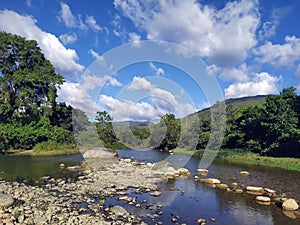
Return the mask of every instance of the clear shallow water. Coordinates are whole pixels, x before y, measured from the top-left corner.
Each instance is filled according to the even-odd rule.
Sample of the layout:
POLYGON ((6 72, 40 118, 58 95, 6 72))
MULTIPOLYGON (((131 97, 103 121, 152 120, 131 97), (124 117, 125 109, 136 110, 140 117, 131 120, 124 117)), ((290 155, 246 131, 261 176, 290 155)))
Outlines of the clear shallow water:
MULTIPOLYGON (((260 205, 256 203, 252 195, 243 195, 231 193, 218 189, 207 186, 202 183, 195 182, 193 178, 199 165, 199 160, 185 155, 177 154, 171 155, 151 150, 143 151, 125 150, 121 150, 117 152, 121 158, 130 158, 146 162, 155 162, 163 160, 169 161, 175 168, 184 167, 188 168, 192 173, 191 178, 171 180, 167 183, 163 183, 159 184, 162 195, 158 197, 149 196, 149 193, 141 194, 137 194, 129 191, 131 197, 137 197, 137 203, 142 204, 142 209, 137 208, 116 200, 115 198, 107 199, 105 203, 106 206, 118 204, 126 208, 128 211, 144 217, 144 221, 150 224, 154 224, 161 220, 164 224, 174 224, 171 219, 178 215, 178 223, 195 224, 198 218, 206 218, 207 224, 238 225, 250 225, 254 224, 261 225, 300 225, 300 219, 293 220, 285 216, 280 209, 273 205, 269 206, 260 205), (145 214, 152 213, 156 213, 155 205, 163 205, 162 214, 154 221, 148 218, 145 214), (147 204, 153 204, 153 210, 145 209, 147 204), (214 222, 210 221, 210 217, 217 220, 214 222), (140 202, 147 199, 147 203, 140 202)), ((233 181, 246 185, 253 185, 272 188, 280 193, 285 192, 288 196, 300 199, 300 173, 273 168, 235 164, 231 164, 220 161, 216 161, 208 167, 210 177, 220 178, 223 182, 230 184, 233 181), (239 174, 240 170, 246 170, 252 174, 246 177, 239 174)), ((0 177, 11 180, 34 182, 44 176, 48 175, 56 178, 73 176, 60 168, 58 164, 63 163, 67 166, 79 164, 83 159, 82 155, 77 155, 42 157, 18 156, 0 156, 0 177)))
MULTIPOLYGON (((182 154, 175 154, 171 155, 151 150, 147 151, 141 151, 127 150, 118 152, 120 157, 126 158, 130 158, 147 162, 154 162, 162 160, 169 161, 174 168, 184 167, 188 168, 192 174, 191 178, 183 179, 176 179, 160 185, 163 194, 157 198, 144 196, 142 197, 147 197, 148 201, 154 204, 163 204, 163 214, 155 221, 161 221, 165 224, 172 224, 171 220, 175 215, 179 216, 178 223, 195 224, 197 218, 205 218, 208 224, 214 224, 231 225, 235 224, 242 225, 250 225, 254 224, 261 225, 293 225, 300 224, 300 219, 293 220, 284 215, 280 209, 273 205, 267 206, 256 203, 253 195, 241 195, 210 187, 202 183, 195 182, 193 178, 199 165, 199 160, 182 154), (210 221, 210 217, 217 220, 214 222, 210 221)), ((209 173, 209 177, 219 178, 222 182, 229 184, 234 181, 240 184, 267 187, 275 190, 280 193, 285 192, 288 196, 299 199, 300 197, 300 173, 274 168, 259 166, 235 164, 230 164, 219 160, 215 162, 208 167, 209 173), (244 169, 250 172, 251 176, 243 176, 238 173, 244 169)), ((149 220, 148 223, 153 225, 153 221, 149 220)))
POLYGON ((28 183, 32 184, 39 179, 44 176, 50 176, 56 178, 62 177, 67 178, 72 176, 72 173, 70 173, 65 170, 61 169, 59 165, 63 162, 66 166, 77 165, 83 160, 82 154, 76 154, 74 155, 46 156, 41 157, 35 156, 34 157, 30 156, 14 155, 10 156, 8 155, 0 156, 0 177, 10 181, 14 181, 23 182, 24 180, 28 183))

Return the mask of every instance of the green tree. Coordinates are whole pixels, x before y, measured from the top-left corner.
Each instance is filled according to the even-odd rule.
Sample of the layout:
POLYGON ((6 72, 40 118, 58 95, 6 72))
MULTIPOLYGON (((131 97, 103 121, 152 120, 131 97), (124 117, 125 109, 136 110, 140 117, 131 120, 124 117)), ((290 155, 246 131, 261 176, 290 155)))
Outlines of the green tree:
POLYGON ((299 149, 299 138, 300 134, 299 125, 297 110, 297 97, 294 87, 284 89, 278 96, 267 96, 265 104, 264 103, 263 118, 261 124, 266 131, 265 140, 265 144, 263 153, 271 155, 280 156, 292 156, 296 155, 300 156, 299 149))
MULTIPOLYGON (((174 114, 168 113, 166 114, 160 118, 160 122, 159 127, 160 125, 161 129, 159 128, 161 131, 154 130, 154 132, 156 132, 159 134, 165 133, 165 136, 159 144, 155 147, 156 149, 169 150, 176 148, 180 137, 181 126, 180 125, 180 120, 176 119, 174 114), (163 130, 165 131, 167 132, 163 132, 163 130)), ((157 144, 157 141, 153 139, 156 136, 152 136, 152 140, 150 140, 150 144, 153 145, 153 143, 157 144)))
POLYGON ((102 112, 97 112, 96 121, 96 129, 100 139, 104 144, 106 146, 110 146, 116 144, 117 140, 117 139, 116 135, 114 131, 112 122, 113 120, 111 116, 105 111, 100 111, 102 112))
POLYGON ((56 104, 57 88, 63 81, 63 77, 55 72, 55 70, 50 61, 46 59, 38 46, 36 41, 32 40, 27 40, 22 37, 3 32, 0 32, 0 112, 2 121, 6 119, 6 118, 19 117, 23 114, 37 114, 49 116, 56 104))

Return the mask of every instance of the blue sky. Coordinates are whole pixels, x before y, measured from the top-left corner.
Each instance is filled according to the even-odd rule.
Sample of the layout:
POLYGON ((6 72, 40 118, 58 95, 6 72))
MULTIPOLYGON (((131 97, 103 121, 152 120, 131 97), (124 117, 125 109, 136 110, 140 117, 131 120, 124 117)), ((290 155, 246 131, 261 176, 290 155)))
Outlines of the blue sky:
MULTIPOLYGON (((300 0, 259 1, 255 0, 226 1, 218 0, 207 1, 185 0, 151 0, 147 1, 137 0, 106 0, 102 1, 90 0, 81 1, 77 0, 62 1, 54 0, 0 0, 0 29, 12 33, 37 41, 43 52, 55 67, 57 72, 63 75, 66 81, 59 91, 59 100, 84 110, 91 118, 97 110, 108 110, 116 120, 136 119, 141 120, 153 120, 164 113, 171 112, 180 117, 213 104, 215 100, 265 94, 276 94, 285 87, 294 86, 300 92, 300 27, 297 23, 300 19, 300 0), (176 44, 181 51, 174 51, 170 57, 174 55, 188 65, 190 61, 189 53, 200 58, 199 63, 206 71, 191 75, 175 64, 171 65, 161 60, 140 61, 134 58, 135 48, 144 48, 146 41, 156 42, 164 41, 176 44), (111 72, 103 73, 103 66, 114 48, 117 56, 112 60, 134 60, 131 64, 114 71, 112 62, 110 66, 111 72), (128 43, 132 49, 124 52, 118 47, 128 43), (208 84, 196 82, 206 77, 208 84)), ((146 49, 143 54, 150 54, 151 49, 146 49)), ((192 66, 196 70, 197 64, 192 66)))

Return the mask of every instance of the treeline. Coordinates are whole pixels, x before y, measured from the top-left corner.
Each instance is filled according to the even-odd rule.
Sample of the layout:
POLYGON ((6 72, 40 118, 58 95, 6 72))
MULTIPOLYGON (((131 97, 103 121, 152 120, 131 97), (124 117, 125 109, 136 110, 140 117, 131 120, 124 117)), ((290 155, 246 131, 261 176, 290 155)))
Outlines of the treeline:
MULTIPOLYGON (((300 97, 296 95, 294 86, 285 89, 278 95, 272 95, 266 96, 263 104, 255 105, 251 105, 240 107, 234 107, 230 105, 226 107, 226 122, 224 126, 225 135, 221 147, 227 149, 238 149, 241 151, 257 153, 261 155, 289 157, 300 157, 300 97)), ((176 147, 189 149, 202 149, 209 148, 208 141, 217 131, 212 132, 211 121, 211 117, 210 113, 204 113, 198 112, 199 118, 190 121, 187 129, 182 129, 180 121, 173 116, 169 115, 162 117, 160 125, 156 125, 152 139, 158 139, 156 137, 161 127, 166 126, 167 132, 164 139, 154 147, 158 149, 169 150, 176 147), (193 143, 197 142, 196 147, 194 148, 193 143)), ((221 124, 219 129, 222 130, 221 124)), ((225 115, 217 115, 220 117, 225 115)), ((209 144, 212 145, 214 141, 209 144)))
POLYGON ((72 120, 72 111, 80 120, 88 122, 86 117, 82 111, 78 110, 73 111, 72 107, 65 104, 56 102, 57 94, 57 89, 64 81, 62 76, 56 73, 54 68, 50 61, 46 59, 38 46, 36 41, 32 40, 27 40, 19 36, 3 32, 0 32, 0 152, 5 152, 8 150, 22 150, 31 149, 38 144, 43 143, 50 146, 52 143, 61 144, 75 144, 74 140, 72 120))
POLYGON ((234 109, 230 107, 227 108, 227 121, 226 134, 223 146, 225 148, 237 148, 242 149, 263 155, 276 156, 300 157, 300 97, 296 95, 294 86, 282 90, 279 95, 271 95, 266 97, 264 104, 244 107, 238 109, 234 109))
MULTIPOLYGON (((250 152, 256 153, 261 155, 289 157, 300 157, 300 97, 296 95, 296 90, 293 86, 285 89, 278 95, 270 95, 265 97, 263 104, 239 106, 235 107, 229 104, 226 108, 226 115, 217 113, 217 109, 212 117, 209 111, 200 112, 183 119, 176 119, 174 114, 166 114, 160 118, 160 122, 156 124, 152 124, 147 131, 144 126, 141 129, 125 130, 121 128, 109 129, 109 141, 113 137, 114 142, 119 142, 137 147, 148 146, 165 151, 171 150, 175 148, 196 149, 214 149, 214 145, 226 149, 239 149, 239 151, 250 152), (223 130, 225 133, 224 139, 219 143, 218 135, 222 134, 223 130), (211 118, 215 120, 214 127, 212 128, 211 118), (119 139, 113 134, 114 130, 117 131, 119 139), (218 123, 218 118, 226 117, 226 120, 220 120, 218 123), (136 138, 130 138, 130 131, 136 138)), ((99 135, 104 132, 100 128, 102 123, 98 123, 98 131, 99 135)), ((106 137, 102 136, 104 142, 106 137)), ((217 104, 212 107, 219 107, 217 104)))

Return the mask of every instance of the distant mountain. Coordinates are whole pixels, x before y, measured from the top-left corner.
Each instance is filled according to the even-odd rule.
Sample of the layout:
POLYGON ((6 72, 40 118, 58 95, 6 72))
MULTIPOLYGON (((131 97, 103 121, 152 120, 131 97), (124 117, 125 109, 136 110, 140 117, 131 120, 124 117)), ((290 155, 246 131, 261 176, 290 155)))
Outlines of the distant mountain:
MULTIPOLYGON (((225 100, 225 103, 227 107, 230 106, 234 108, 234 109, 239 108, 244 106, 257 105, 261 105, 264 103, 265 97, 268 95, 256 95, 258 96, 253 96, 237 98, 233 98, 225 100)), ((188 117, 193 116, 197 114, 201 117, 210 116, 210 111, 209 111, 212 106, 207 108, 206 108, 192 114, 187 116, 188 117)))
MULTIPOLYGON (((233 98, 225 100, 226 107, 227 106, 231 106, 234 108, 239 108, 243 106, 256 105, 262 105, 264 102, 264 100, 267 95, 259 95, 255 96, 237 98, 233 98)), ((120 128, 130 126, 133 130, 134 128, 149 127, 147 126, 154 124, 148 121, 124 121, 120 122, 116 121, 117 122, 113 122, 113 125, 120 128)), ((192 114, 187 116, 186 118, 193 116, 197 114, 201 117, 204 116, 210 116, 210 107, 208 107, 192 114)))
POLYGON ((117 122, 113 122, 114 127, 115 126, 122 127, 130 126, 131 127, 148 127, 150 123, 149 121, 120 121, 122 122, 115 121, 117 122))

